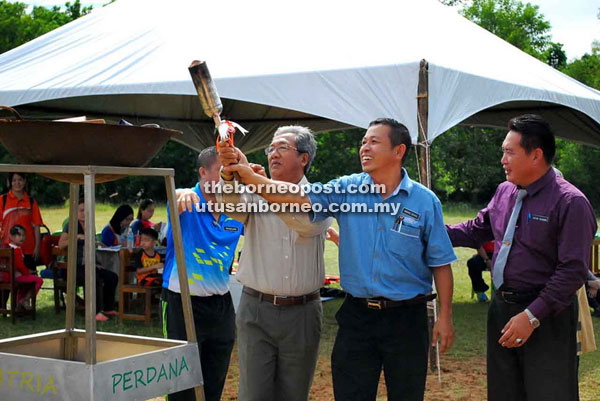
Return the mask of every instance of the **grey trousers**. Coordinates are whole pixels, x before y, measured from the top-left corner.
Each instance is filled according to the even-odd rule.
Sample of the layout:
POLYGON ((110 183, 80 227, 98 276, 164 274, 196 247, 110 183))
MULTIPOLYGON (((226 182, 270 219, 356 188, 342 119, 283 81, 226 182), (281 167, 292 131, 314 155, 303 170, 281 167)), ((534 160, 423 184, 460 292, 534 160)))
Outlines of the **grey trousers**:
POLYGON ((320 300, 311 301, 304 305, 280 307, 264 301, 260 303, 258 298, 242 293, 236 319, 238 338, 238 350, 240 374, 238 401, 307 401, 317 359, 322 323, 322 305, 320 300))

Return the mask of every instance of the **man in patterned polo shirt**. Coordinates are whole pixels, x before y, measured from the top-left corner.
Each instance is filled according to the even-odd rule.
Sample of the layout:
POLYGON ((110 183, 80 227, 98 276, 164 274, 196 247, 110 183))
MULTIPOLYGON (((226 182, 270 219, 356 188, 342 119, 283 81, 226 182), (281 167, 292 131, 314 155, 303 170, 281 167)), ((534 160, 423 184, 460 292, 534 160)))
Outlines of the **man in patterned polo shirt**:
MULTIPOLYGON (((229 277, 229 270, 242 229, 242 224, 222 214, 194 210, 181 212, 180 218, 184 249, 192 306, 200 355, 206 401, 220 401, 226 377, 235 337, 235 312, 228 285, 229 277)), ((167 237, 167 251, 163 276, 163 312, 165 336, 170 339, 186 340, 186 336, 179 282, 171 227, 169 226, 167 237)), ((200 199, 201 205, 215 200, 215 196, 207 191, 205 185, 219 182, 219 165, 215 146, 202 150, 198 157, 198 167, 199 181, 193 189, 200 199)), ((195 400, 193 389, 169 395, 169 400, 195 400)))

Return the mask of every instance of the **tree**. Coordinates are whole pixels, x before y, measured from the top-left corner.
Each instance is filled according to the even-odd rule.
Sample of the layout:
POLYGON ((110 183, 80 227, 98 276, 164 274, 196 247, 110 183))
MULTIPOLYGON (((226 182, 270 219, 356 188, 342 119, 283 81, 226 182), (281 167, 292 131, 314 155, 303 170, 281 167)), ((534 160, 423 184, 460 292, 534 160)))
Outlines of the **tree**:
POLYGON ((27 4, 18 2, 14 3, 10 3, 5 0, 0 0, 0 53, 3 53, 76 19, 88 13, 92 10, 92 6, 86 7, 81 6, 80 0, 75 0, 73 4, 66 2, 64 10, 57 6, 50 8, 38 6, 33 7, 31 13, 26 12, 28 8, 27 4))
POLYGON ((435 142, 435 150, 432 154, 432 179, 436 193, 442 200, 448 200, 480 204, 490 199, 494 192, 497 185, 504 180, 504 175, 500 164, 501 154, 501 145, 505 135, 504 131, 459 126, 454 128, 449 132, 437 138, 435 142))
POLYGON ((600 89, 600 41, 597 40, 592 43, 592 49, 591 54, 586 53, 582 57, 571 62, 563 69, 563 72, 583 83, 595 89, 600 89))
MULTIPOLYGON (((600 160, 600 150, 583 145, 559 139, 557 141, 557 151, 555 164, 562 172, 566 178, 580 189, 588 198, 597 211, 600 206, 600 192, 598 189, 598 182, 600 182, 600 171, 597 167, 598 160, 600 160)), ((585 84, 593 88, 600 90, 600 41, 595 40, 592 44, 591 54, 586 53, 580 58, 569 63, 562 71, 585 84)))
POLYGON ((473 0, 469 5, 464 7, 461 12, 465 17, 516 47, 537 58, 556 67, 564 65, 566 61, 566 56, 561 44, 552 42, 550 35, 551 25, 539 11, 538 6, 516 0, 473 0))
MULTIPOLYGON (((432 147, 432 168, 433 188, 440 197, 452 200, 481 203, 491 198, 498 183, 505 179, 499 161, 501 156, 500 147, 506 131, 472 127, 455 127, 436 139, 432 147)), ((442 0, 443 4, 460 6, 462 15, 513 45, 557 69, 567 68, 567 58, 561 44, 552 42, 549 34, 551 25, 539 11, 537 6, 515 0, 442 0)))

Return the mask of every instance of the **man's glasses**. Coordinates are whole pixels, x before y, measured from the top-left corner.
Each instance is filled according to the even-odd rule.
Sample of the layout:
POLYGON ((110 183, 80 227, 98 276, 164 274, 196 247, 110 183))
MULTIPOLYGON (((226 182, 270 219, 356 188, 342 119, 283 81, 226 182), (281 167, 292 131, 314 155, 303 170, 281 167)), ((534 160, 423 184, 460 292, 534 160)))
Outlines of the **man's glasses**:
POLYGON ((297 148, 290 145, 283 144, 275 147, 267 147, 264 151, 266 155, 270 155, 276 151, 277 151, 282 154, 292 149, 298 151, 298 149, 297 148))

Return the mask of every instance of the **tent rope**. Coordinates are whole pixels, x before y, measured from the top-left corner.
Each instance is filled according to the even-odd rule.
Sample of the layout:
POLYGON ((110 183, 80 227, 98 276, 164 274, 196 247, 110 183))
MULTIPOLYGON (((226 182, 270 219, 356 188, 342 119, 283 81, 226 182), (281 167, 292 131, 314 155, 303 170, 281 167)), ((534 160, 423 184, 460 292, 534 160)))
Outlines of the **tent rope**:
MULTIPOLYGON (((419 181, 421 181, 421 174, 420 169, 419 156, 417 148, 417 147, 421 145, 418 142, 415 147, 414 145, 415 155, 415 157, 417 169, 417 173, 419 178, 419 181)), ((422 182, 421 184, 423 184, 422 182)))
MULTIPOLYGON (((423 138, 424 139, 416 144, 419 146, 423 146, 425 149, 426 177, 427 183, 421 183, 431 189, 431 166, 430 149, 430 145, 429 141, 425 138, 425 131, 423 126, 421 117, 419 113, 417 113, 417 118, 418 122, 423 138)), ((419 174, 420 177, 420 171, 419 174)))

